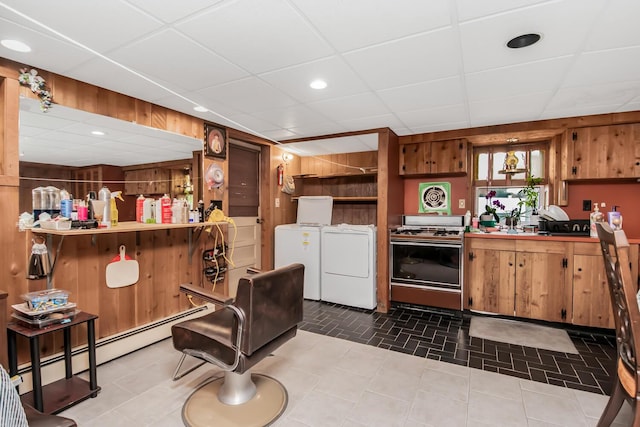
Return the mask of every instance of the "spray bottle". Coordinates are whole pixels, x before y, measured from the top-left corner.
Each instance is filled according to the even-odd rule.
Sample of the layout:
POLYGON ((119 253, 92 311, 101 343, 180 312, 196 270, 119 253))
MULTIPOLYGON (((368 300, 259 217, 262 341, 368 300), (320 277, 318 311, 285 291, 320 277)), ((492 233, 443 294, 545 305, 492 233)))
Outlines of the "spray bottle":
POLYGON ((115 191, 111 193, 110 204, 110 217, 111 225, 112 227, 117 226, 118 222, 118 210, 116 204, 116 198, 121 199, 119 200, 124 201, 121 195, 122 191, 115 191))

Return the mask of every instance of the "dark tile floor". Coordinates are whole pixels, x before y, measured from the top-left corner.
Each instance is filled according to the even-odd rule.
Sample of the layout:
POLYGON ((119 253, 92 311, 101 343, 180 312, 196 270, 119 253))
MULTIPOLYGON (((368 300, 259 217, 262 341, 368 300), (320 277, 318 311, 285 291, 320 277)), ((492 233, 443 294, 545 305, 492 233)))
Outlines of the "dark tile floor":
POLYGON ((603 331, 566 329, 579 354, 564 353, 492 341, 468 336, 472 315, 468 313, 462 314, 419 306, 393 305, 387 314, 328 303, 304 300, 304 320, 301 326, 303 330, 414 355, 545 383, 602 394, 609 394, 616 355, 614 335, 603 331))

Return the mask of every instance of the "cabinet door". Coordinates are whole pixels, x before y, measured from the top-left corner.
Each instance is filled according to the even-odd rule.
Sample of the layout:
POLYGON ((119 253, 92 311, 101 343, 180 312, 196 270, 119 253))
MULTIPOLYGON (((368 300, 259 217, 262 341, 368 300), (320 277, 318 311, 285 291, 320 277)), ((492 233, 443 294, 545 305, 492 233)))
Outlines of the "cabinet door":
POLYGON ((461 173, 466 172, 467 145, 465 140, 461 139, 441 141, 432 142, 430 150, 430 159, 431 173, 443 174, 450 173, 461 173))
POLYGON ((467 240, 465 272, 466 281, 465 286, 467 308, 472 310, 514 316, 515 280, 515 245, 513 240, 494 240, 473 238, 467 240))
POLYGON ((400 173, 407 175, 428 173, 430 170, 430 164, 427 164, 427 159, 429 155, 429 143, 423 143, 416 143, 403 145, 400 149, 400 159, 401 163, 400 168, 400 173))
POLYGON ((566 268, 567 262, 562 253, 544 252, 516 252, 516 294, 515 298, 516 316, 558 322, 564 322, 572 319, 568 311, 567 297, 567 287, 566 268))
MULTIPOLYGON (((604 266, 603 258, 601 254, 593 255, 579 254, 573 255, 573 323, 580 325, 614 329, 615 327, 609 289, 604 266)), ((598 244, 592 244, 595 248, 598 244)), ((596 251, 600 250, 598 246, 596 251)))
POLYGON ((601 126, 576 129, 569 132, 570 141, 572 148, 571 160, 568 165, 568 177, 576 179, 611 178, 627 178, 640 176, 640 124, 627 124, 623 125, 601 126))

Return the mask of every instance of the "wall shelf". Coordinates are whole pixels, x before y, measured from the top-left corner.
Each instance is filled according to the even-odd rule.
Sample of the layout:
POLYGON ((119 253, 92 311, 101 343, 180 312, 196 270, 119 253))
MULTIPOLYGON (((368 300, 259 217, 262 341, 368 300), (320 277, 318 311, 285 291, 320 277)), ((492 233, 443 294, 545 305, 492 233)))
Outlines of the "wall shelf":
MULTIPOLYGON (((338 196, 340 197, 333 197, 333 202, 336 203, 374 203, 378 200, 377 196, 350 197, 344 197, 338 196)), ((297 201, 300 196, 291 198, 293 201, 297 201)))
POLYGON ((50 272, 47 275, 47 289, 53 288, 53 276, 56 264, 57 257, 61 250, 63 242, 66 236, 79 236, 88 235, 92 236, 92 244, 95 245, 95 236, 99 234, 107 234, 178 229, 190 229, 188 235, 188 259, 190 265, 195 248, 195 244, 199 239, 203 230, 208 227, 229 224, 226 222, 205 222, 174 224, 155 224, 141 223, 135 221, 119 222, 117 226, 106 228, 82 229, 60 230, 36 228, 29 229, 33 233, 46 235, 47 247, 49 251, 53 244, 53 235, 61 236, 56 253, 54 258, 50 252, 51 266, 50 272), (193 236, 195 232, 195 240, 193 236))

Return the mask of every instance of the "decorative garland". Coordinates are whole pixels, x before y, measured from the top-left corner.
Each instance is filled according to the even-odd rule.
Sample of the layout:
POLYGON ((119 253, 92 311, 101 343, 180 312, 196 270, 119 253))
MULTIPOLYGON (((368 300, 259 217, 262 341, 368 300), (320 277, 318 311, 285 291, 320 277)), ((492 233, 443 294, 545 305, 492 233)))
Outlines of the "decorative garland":
POLYGON ((32 91, 35 94, 40 98, 41 109, 44 113, 52 106, 52 96, 50 91, 46 87, 45 79, 38 75, 38 70, 32 69, 28 72, 26 68, 24 68, 20 70, 19 83, 23 86, 28 86, 32 91))

